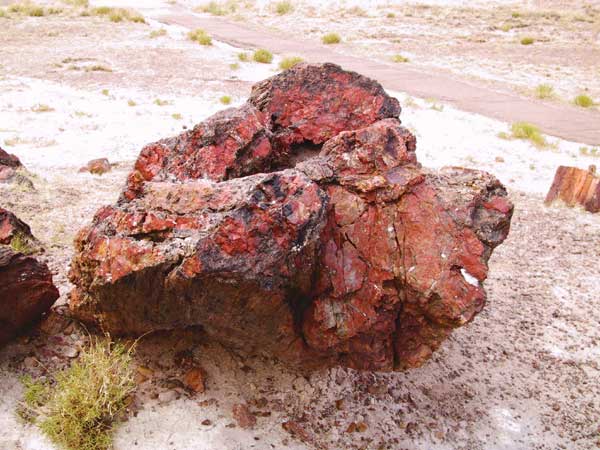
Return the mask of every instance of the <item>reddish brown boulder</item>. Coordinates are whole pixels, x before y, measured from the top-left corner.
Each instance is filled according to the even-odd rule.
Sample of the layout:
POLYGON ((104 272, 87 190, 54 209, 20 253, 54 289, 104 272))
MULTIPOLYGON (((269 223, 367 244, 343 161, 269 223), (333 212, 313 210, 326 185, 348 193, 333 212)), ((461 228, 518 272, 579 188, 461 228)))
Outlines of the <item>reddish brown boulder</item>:
POLYGON ((26 254, 33 253, 41 250, 41 244, 32 234, 30 227, 24 222, 19 219, 12 213, 6 209, 0 208, 0 244, 11 246, 15 251, 26 254))
POLYGON ((83 167, 79 169, 79 172, 88 172, 97 175, 101 175, 110 171, 111 167, 109 160, 106 158, 95 159, 91 160, 83 167))
POLYGON ((29 227, 8 211, 0 209, 0 344, 3 344, 20 332, 23 328, 37 320, 48 311, 59 295, 58 291, 52 281, 52 275, 46 264, 42 263, 33 257, 25 254, 33 251, 38 242, 31 234, 29 227))
POLYGON ((247 106, 223 111, 176 138, 163 140, 143 148, 119 203, 99 210, 90 226, 80 232, 70 277, 76 287, 69 302, 74 314, 113 333, 139 334, 152 330, 199 325, 222 343, 254 353, 267 353, 306 367, 340 364, 361 369, 388 370, 419 366, 453 329, 472 320, 484 305, 487 262, 492 250, 507 237, 512 210, 504 188, 491 174, 453 167, 435 173, 422 168, 415 158, 416 140, 398 121, 399 105, 376 82, 333 65, 299 65, 256 86, 247 106))
POLYGON ((590 166, 588 170, 579 169, 575 167, 559 166, 555 174, 553 183, 546 197, 545 202, 548 205, 558 200, 562 201, 568 206, 573 207, 578 205, 590 212, 595 213, 600 211, 600 177, 596 174, 596 170, 595 166, 590 166))
POLYGON ((1 148, 0 149, 0 183, 11 183, 15 182, 24 186, 29 189, 33 189, 33 183, 25 176, 19 172, 20 168, 22 171, 23 166, 17 156, 8 153, 1 148))
POLYGON ((10 167, 15 168, 23 166, 17 156, 8 153, 1 148, 0 149, 0 166, 10 167))

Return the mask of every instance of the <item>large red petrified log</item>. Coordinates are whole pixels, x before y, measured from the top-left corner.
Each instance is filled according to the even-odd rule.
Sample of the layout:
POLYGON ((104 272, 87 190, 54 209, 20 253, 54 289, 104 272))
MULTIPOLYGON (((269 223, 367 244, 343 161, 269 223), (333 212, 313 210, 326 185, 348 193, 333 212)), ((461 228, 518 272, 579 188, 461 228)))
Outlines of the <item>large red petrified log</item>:
POLYGON ((70 277, 76 286, 69 303, 75 315, 112 333, 139 334, 153 330, 199 325, 222 343, 254 353, 264 352, 306 366, 339 364, 360 369, 393 370, 422 365, 452 329, 473 319, 485 303, 484 283, 490 252, 508 236, 512 207, 500 182, 485 172, 454 168, 432 173, 416 162, 416 139, 398 121, 399 105, 374 80, 328 65, 299 65, 256 86, 247 105, 220 113, 178 137, 144 147, 119 203, 99 210, 90 226, 79 232, 70 277))
POLYGON ((600 178, 596 173, 595 165, 586 170, 580 169, 575 167, 559 166, 555 174, 554 180, 545 200, 545 204, 550 204, 558 200, 562 201, 567 205, 571 207, 578 205, 593 213, 600 211, 600 178))

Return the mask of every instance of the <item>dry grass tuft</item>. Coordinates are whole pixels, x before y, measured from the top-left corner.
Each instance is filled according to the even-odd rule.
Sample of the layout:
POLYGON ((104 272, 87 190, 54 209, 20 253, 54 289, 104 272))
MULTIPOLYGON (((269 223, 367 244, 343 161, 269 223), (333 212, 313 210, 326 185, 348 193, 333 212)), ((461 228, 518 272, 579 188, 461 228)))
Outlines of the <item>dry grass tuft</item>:
POLYGON ((288 0, 283 0, 285 1, 279 1, 275 3, 275 12, 279 15, 284 15, 293 12, 294 8, 293 4, 292 2, 288 0))
POLYGON ((68 368, 56 374, 52 381, 33 381, 29 376, 22 380, 25 389, 24 400, 18 412, 21 417, 36 424, 49 439, 59 447, 69 450, 106 450, 112 446, 112 433, 115 425, 124 419, 129 397, 135 391, 134 373, 131 363, 134 347, 95 338, 89 346, 81 351, 79 358, 68 368))
POLYGON ((534 43, 535 42, 534 38, 530 37, 523 37, 520 42, 523 45, 530 45, 534 43))
POLYGON ((188 33, 188 37, 189 39, 198 43, 201 45, 208 46, 212 45, 212 38, 207 34, 205 30, 199 28, 195 30, 188 33))
POLYGON ((283 70, 286 70, 304 61, 301 57, 293 56, 291 57, 286 57, 281 60, 279 64, 279 68, 283 70))
POLYGON ((585 108, 588 108, 594 106, 594 102, 592 98, 587 95, 584 94, 580 94, 574 98, 573 103, 577 106, 585 108))
POLYGON ((260 63, 269 64, 273 61, 273 57, 272 53, 265 49, 257 49, 253 54, 253 60, 260 63))
POLYGON ((226 95, 220 97, 219 102, 225 105, 229 105, 230 104, 232 100, 230 96, 226 95))
POLYGON ((554 97, 554 90, 552 86, 547 84, 541 84, 536 87, 535 92, 535 96, 540 99, 549 99, 554 97))
POLYGON ((341 37, 336 33, 329 33, 322 36, 322 41, 323 43, 328 45, 333 44, 337 44, 341 42, 341 37))
POLYGON ((396 54, 392 56, 392 61, 396 63, 404 63, 409 62, 409 59, 399 54, 396 54))
POLYGON ((511 125, 511 138, 526 140, 530 141, 532 143, 537 147, 542 148, 548 145, 547 141, 541 133, 538 127, 532 124, 525 122, 516 122, 511 125))

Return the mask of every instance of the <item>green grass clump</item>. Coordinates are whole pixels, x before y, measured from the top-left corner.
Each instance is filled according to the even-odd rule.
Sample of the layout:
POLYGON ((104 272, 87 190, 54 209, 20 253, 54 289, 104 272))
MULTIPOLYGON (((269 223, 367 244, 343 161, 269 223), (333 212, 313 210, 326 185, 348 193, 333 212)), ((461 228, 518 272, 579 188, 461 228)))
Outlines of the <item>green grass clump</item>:
POLYGON ((336 33, 329 33, 322 36, 322 42, 325 44, 336 44, 341 42, 341 37, 336 33))
POLYGON ((589 149, 589 148, 584 146, 579 148, 579 151, 580 155, 584 156, 595 157, 599 157, 600 153, 598 148, 593 148, 589 149))
POLYGON ((516 122, 511 125, 511 129, 512 137, 518 139, 528 140, 538 147, 543 147, 547 146, 547 141, 542 135, 538 127, 532 124, 525 122, 516 122))
POLYGON ((188 33, 188 38, 193 41, 197 42, 201 45, 208 46, 212 45, 212 41, 211 37, 207 34, 205 30, 199 28, 195 30, 188 33))
POLYGON ((241 52, 239 53, 238 54, 238 59, 242 62, 248 62, 250 58, 249 59, 249 55, 245 52, 241 52))
POLYGON ((179 113, 174 113, 171 115, 173 119, 178 120, 182 120, 183 118, 181 114, 179 113))
POLYGON ((535 42, 534 38, 530 37, 523 37, 520 42, 523 45, 530 45, 534 43, 535 42))
POLYGON ((230 104, 232 100, 230 96, 225 95, 225 96, 220 97, 219 101, 223 104, 225 105, 229 105, 230 104))
POLYGON ((284 15, 293 12, 294 8, 292 1, 285 0, 284 1, 280 1, 276 2, 275 7, 275 12, 279 15, 284 15))
POLYGON ((0 8, 0 18, 7 18, 8 16, 7 12, 6 11, 6 10, 0 8))
POLYGON ((162 29, 154 30, 150 33, 150 38, 156 38, 167 35, 167 31, 166 30, 161 28, 162 29))
POLYGON ((235 62, 237 63, 231 63, 229 66, 231 70, 238 70, 240 67, 239 63, 235 62))
POLYGON ((265 49, 257 49, 253 54, 253 60, 256 62, 268 64, 272 62, 273 57, 272 53, 265 49))
POLYGON ((576 96, 573 101, 575 105, 585 108, 593 107, 594 103, 594 102, 592 98, 587 95, 583 94, 579 94, 581 95, 576 96))
POLYGON ((162 100, 159 98, 158 98, 154 100, 154 104, 156 104, 158 106, 165 106, 170 104, 170 102, 166 100, 162 100))
POLYGON ((98 16, 106 16, 111 21, 116 23, 121 22, 127 20, 136 23, 145 23, 145 19, 138 13, 130 11, 126 9, 118 8, 113 8, 105 6, 100 6, 92 10, 92 14, 98 16))
POLYGON ((15 252, 25 254, 25 255, 33 253, 34 251, 27 238, 20 233, 16 233, 12 238, 10 242, 10 246, 15 252))
POLYGON ((68 368, 56 374, 52 382, 36 382, 29 379, 23 380, 25 390, 23 406, 20 415, 36 424, 47 437, 59 447, 69 450, 106 450, 112 447, 112 433, 115 425, 123 419, 128 402, 128 398, 135 390, 134 373, 131 364, 133 348, 105 341, 95 340, 86 348, 81 351, 79 359, 68 368))
POLYGON ((392 61, 398 63, 402 63, 409 62, 409 59, 399 54, 395 54, 392 58, 392 61))
POLYGON ((554 97, 554 91, 553 87, 547 84, 541 84, 536 87, 535 92, 535 96, 540 99, 548 99, 554 97))
POLYGON ((298 64, 303 62, 303 59, 300 57, 294 56, 292 57, 286 57, 281 60, 279 64, 279 68, 283 70, 286 70, 298 64))
POLYGON ((109 96, 109 91, 108 89, 104 89, 101 91, 102 95, 107 96, 109 96))

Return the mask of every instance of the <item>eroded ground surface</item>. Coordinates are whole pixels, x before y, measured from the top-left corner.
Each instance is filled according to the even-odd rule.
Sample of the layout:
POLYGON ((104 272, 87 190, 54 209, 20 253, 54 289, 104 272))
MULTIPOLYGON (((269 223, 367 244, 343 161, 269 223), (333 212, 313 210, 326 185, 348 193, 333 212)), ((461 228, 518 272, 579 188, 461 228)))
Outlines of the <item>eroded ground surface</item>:
MULTIPOLYGON (((417 133, 419 158, 427 166, 454 164, 492 170, 509 188, 516 208, 511 234, 490 259, 489 306, 468 326, 457 331, 426 366, 406 373, 377 374, 335 369, 306 375, 289 370, 274 361, 239 356, 206 340, 200 330, 145 337, 140 344, 137 360, 141 375, 131 418, 117 432, 115 449, 269 449, 273 448, 386 449, 588 449, 600 445, 600 343, 597 262, 600 245, 600 217, 561 207, 546 208, 541 203, 558 163, 584 167, 598 159, 579 154, 580 144, 554 140, 555 147, 541 152, 526 141, 498 139, 497 134, 508 125, 398 93, 403 107, 402 120, 417 133), (207 371, 207 392, 193 395, 181 387, 181 379, 191 361, 207 371), (233 404, 246 402, 258 420, 254 430, 241 429, 231 415, 233 404)), ((114 23, 99 17, 80 17, 79 12, 66 9, 62 14, 36 18, 16 16, 0 20, 0 92, 0 146, 19 156, 32 174, 35 190, 0 184, 0 206, 10 209, 27 222, 46 247, 45 255, 62 295, 55 313, 44 325, 0 351, 0 449, 53 449, 35 428, 19 422, 14 413, 22 394, 18 378, 23 374, 44 375, 45 369, 67 365, 87 338, 84 329, 59 317, 71 286, 66 279, 74 234, 89 220, 98 207, 116 200, 135 157, 145 143, 177 133, 223 107, 218 98, 228 94, 235 105, 246 98, 252 81, 275 73, 278 54, 274 64, 241 63, 238 69, 230 68, 240 50, 215 41, 213 47, 202 47, 185 39, 186 29, 166 28, 166 35, 152 38, 150 33, 163 27, 159 24, 114 23), (95 157, 108 157, 116 166, 103 176, 78 173, 78 167, 95 157)))

